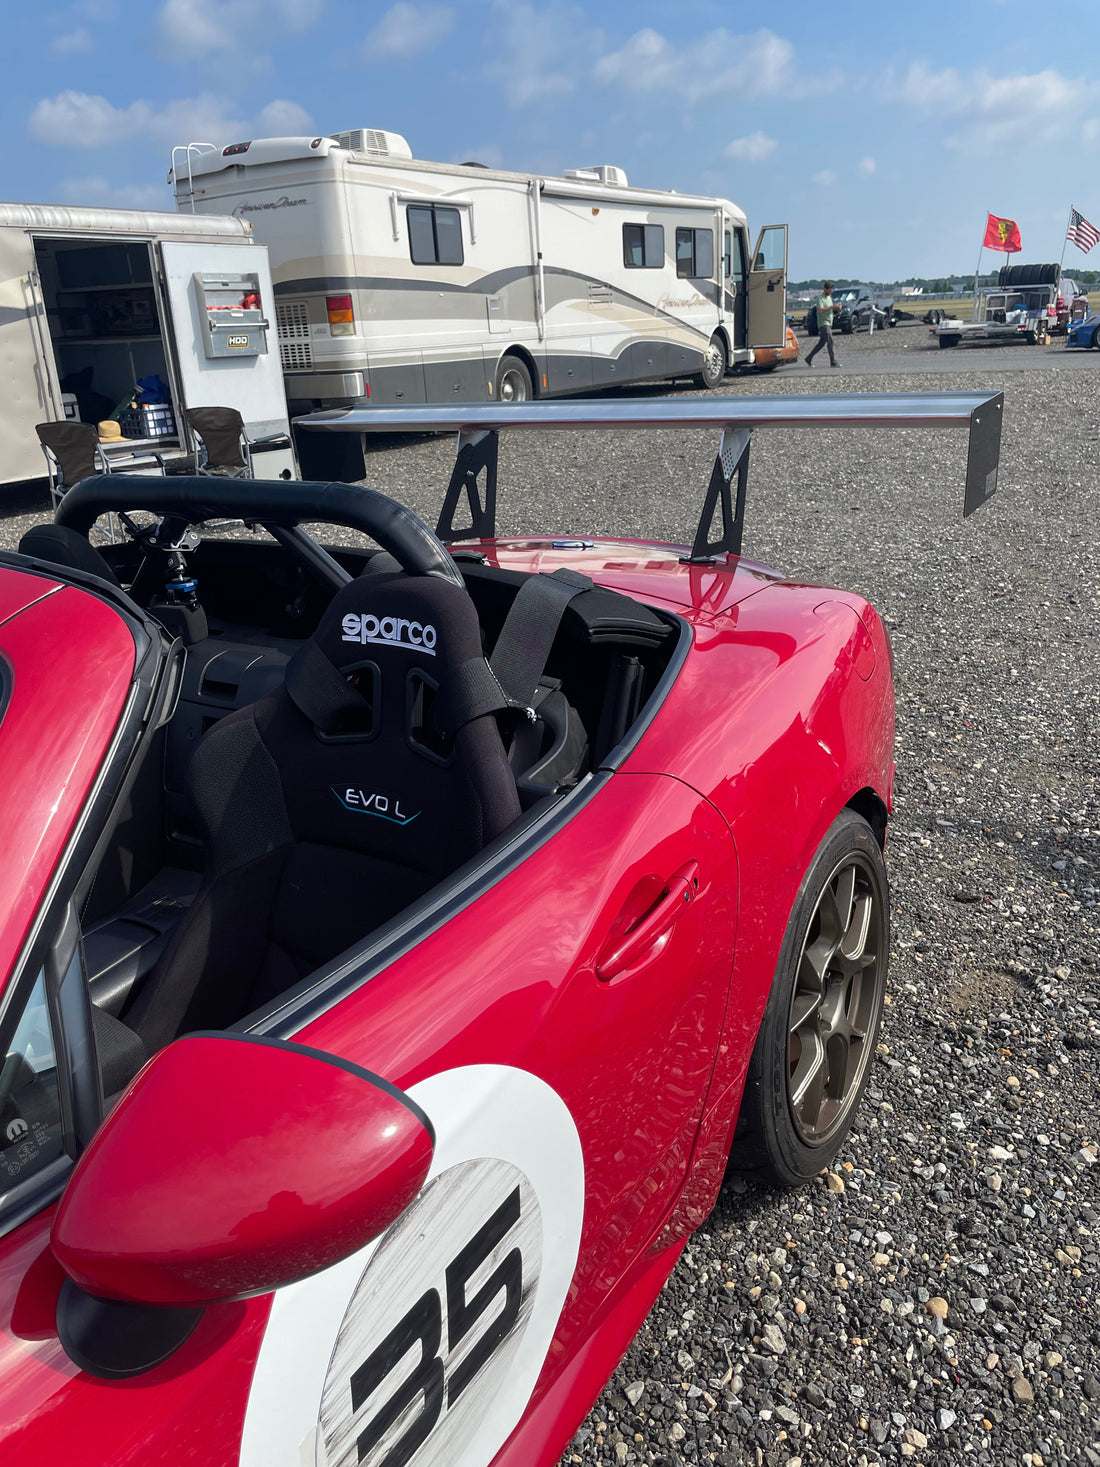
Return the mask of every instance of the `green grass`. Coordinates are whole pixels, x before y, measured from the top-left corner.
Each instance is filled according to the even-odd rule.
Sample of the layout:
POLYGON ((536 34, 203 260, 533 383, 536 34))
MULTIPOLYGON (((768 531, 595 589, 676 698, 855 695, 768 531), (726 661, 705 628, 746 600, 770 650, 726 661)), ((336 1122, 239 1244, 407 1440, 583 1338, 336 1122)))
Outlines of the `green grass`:
MULTIPOLYGON (((927 311, 934 308, 943 311, 946 316, 955 316, 965 321, 972 319, 973 295, 959 298, 941 299, 922 297, 913 297, 899 298, 896 302, 899 308, 908 311, 919 319, 927 311)), ((1100 289, 1088 292, 1089 307, 1091 311, 1100 310, 1100 289)))

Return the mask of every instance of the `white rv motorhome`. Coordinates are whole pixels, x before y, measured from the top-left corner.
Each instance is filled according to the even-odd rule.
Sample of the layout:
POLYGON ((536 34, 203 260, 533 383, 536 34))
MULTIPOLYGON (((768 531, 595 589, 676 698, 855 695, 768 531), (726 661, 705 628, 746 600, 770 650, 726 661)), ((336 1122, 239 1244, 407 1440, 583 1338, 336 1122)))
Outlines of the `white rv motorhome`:
POLYGON ((330 137, 261 139, 222 146, 195 144, 175 149, 172 164, 177 207, 182 211, 230 213, 249 220, 271 253, 279 344, 292 411, 347 405, 504 401, 571 393, 636 381, 695 376, 703 386, 717 386, 731 363, 751 362, 753 346, 782 346, 785 339, 786 226, 767 226, 750 257, 745 214, 728 200, 632 188, 618 167, 581 168, 558 178, 415 160, 398 134, 363 129, 330 137))
POLYGON ((150 450, 166 461, 184 457, 193 447, 182 412, 189 407, 220 406, 240 410, 250 439, 285 434, 285 446, 254 453, 253 469, 258 478, 296 477, 282 377, 274 340, 267 342, 274 295, 266 249, 254 241, 247 220, 92 208, 0 203, 0 421, 4 451, 0 467, 0 484, 43 478, 46 468, 35 425, 69 418, 96 423, 110 416, 141 379, 161 378, 170 401, 126 424, 132 436, 101 445, 112 469, 161 472, 150 450))

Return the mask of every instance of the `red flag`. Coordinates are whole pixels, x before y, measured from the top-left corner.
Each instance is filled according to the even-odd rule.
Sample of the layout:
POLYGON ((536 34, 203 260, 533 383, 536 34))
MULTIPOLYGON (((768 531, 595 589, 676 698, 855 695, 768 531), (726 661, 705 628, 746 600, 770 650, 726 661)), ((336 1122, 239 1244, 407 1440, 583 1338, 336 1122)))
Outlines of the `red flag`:
POLYGON ((1022 248, 1020 233, 1017 224, 1011 220, 987 214, 987 227, 982 246, 1006 253, 1020 252, 1022 248))

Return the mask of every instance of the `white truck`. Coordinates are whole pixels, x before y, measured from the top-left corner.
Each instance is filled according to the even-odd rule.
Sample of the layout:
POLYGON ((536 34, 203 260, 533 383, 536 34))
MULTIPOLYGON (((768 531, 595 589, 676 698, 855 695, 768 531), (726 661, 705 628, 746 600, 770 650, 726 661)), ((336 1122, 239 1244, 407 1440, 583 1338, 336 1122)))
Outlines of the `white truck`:
POLYGON ((258 478, 297 477, 280 366, 271 323, 275 303, 267 251, 255 241, 246 219, 44 205, 0 203, 0 431, 4 445, 0 484, 44 478, 47 466, 35 430, 38 424, 73 419, 95 423, 109 417, 141 379, 161 379, 168 399, 137 418, 136 435, 100 445, 112 471, 161 472, 149 449, 169 463, 194 451, 184 410, 203 406, 236 407, 249 437, 283 439, 253 456, 253 470, 258 478))
POLYGON ((229 213, 250 220, 271 254, 279 343, 292 413, 327 407, 501 401, 575 393, 630 382, 694 376, 702 386, 717 386, 731 364, 752 364, 754 348, 785 345, 786 225, 765 227, 751 256, 745 214, 729 200, 630 187, 624 171, 605 164, 554 177, 416 160, 406 140, 393 132, 359 129, 331 136, 258 139, 221 146, 194 143, 174 150, 173 173, 177 206, 184 214, 229 213))
POLYGON ((1062 276, 1059 264, 1004 266, 999 272, 997 288, 976 297, 974 318, 970 321, 949 317, 930 327, 941 349, 954 348, 964 341, 988 344, 1045 344, 1053 332, 1063 328, 1069 310, 1059 311, 1059 301, 1067 302, 1083 292, 1075 280, 1062 276))

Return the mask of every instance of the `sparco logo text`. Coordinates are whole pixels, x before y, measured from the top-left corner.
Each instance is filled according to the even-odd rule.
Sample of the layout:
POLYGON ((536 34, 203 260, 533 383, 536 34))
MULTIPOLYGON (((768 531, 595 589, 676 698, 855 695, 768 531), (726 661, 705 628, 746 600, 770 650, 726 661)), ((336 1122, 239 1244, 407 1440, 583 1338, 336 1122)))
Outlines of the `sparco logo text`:
POLYGON ((414 648, 434 657, 437 638, 435 627, 431 624, 423 624, 418 621, 387 616, 380 619, 371 613, 344 615, 342 622, 343 642, 367 643, 414 648))

